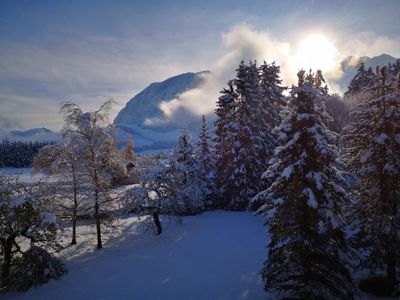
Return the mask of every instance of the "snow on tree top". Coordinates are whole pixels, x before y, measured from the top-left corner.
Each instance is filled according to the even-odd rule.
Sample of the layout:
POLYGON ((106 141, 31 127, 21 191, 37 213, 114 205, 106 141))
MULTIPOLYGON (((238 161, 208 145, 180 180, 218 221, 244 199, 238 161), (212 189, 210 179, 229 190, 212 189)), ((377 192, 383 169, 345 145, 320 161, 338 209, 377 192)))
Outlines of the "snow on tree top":
POLYGON ((400 134, 396 134, 395 137, 396 142, 399 144, 400 144, 400 134))
POLYGON ((388 135, 386 133, 382 133, 378 136, 374 137, 374 139, 373 139, 376 143, 380 144, 384 144, 386 139, 388 139, 388 135))
POLYGON ((281 175, 281 177, 285 177, 283 178, 288 179, 291 175, 293 172, 293 165, 290 165, 284 169, 281 175))
POLYGON ((26 203, 29 200, 25 197, 21 196, 14 196, 12 197, 11 198, 9 204, 11 208, 16 208, 26 203))
POLYGON ((43 212, 45 213, 42 213, 42 223, 45 224, 51 224, 56 222, 56 218, 55 215, 52 214, 47 212, 43 212))
POLYGON ((315 196, 313 192, 310 188, 305 188, 301 193, 307 197, 307 205, 310 207, 314 208, 318 208, 318 204, 315 196))

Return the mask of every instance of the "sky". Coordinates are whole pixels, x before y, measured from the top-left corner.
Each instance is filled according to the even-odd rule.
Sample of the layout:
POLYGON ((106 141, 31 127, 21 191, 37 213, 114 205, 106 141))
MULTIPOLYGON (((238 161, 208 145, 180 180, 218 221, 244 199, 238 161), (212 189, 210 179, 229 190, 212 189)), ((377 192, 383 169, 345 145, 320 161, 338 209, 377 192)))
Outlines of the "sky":
MULTIPOLYGON (((203 113, 210 113, 219 91, 233 74, 235 68, 241 59, 275 60, 282 65, 282 75, 286 84, 291 84, 299 67, 297 63, 300 44, 308 35, 319 34, 327 38, 335 50, 332 59, 336 64, 348 55, 361 56, 372 56, 386 53, 400 58, 400 35, 399 0, 331 1, 248 1, 242 0, 214 1, 162 1, 117 1, 105 0, 87 1, 1 0, 0 5, 0 131, 45 127, 58 131, 62 125, 62 118, 58 111, 62 102, 73 101, 89 111, 109 99, 117 100, 112 117, 125 105, 127 101, 151 83, 185 72, 212 71, 204 86, 165 105, 168 112, 182 106, 203 113)), ((333 67, 331 77, 340 76, 333 67)))

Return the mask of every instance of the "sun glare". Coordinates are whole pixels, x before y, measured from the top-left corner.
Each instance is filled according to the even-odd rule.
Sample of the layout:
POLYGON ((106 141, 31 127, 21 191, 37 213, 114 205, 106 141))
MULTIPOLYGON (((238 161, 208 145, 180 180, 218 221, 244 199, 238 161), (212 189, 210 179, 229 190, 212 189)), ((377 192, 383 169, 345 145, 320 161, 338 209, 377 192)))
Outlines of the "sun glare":
POLYGON ((325 72, 327 72, 333 69, 335 65, 335 59, 337 52, 336 48, 331 41, 327 40, 329 39, 323 35, 319 34, 309 36, 300 42, 296 53, 295 54, 296 67, 299 69, 301 68, 306 69, 312 68, 313 70, 320 69, 325 72))

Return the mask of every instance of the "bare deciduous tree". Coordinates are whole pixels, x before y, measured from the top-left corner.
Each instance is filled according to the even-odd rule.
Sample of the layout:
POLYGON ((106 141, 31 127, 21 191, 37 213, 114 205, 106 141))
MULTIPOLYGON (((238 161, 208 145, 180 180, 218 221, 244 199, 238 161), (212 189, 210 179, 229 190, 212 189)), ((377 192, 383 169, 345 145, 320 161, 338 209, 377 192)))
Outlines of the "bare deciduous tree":
POLYGON ((97 240, 97 248, 102 248, 101 224, 101 208, 107 204, 110 204, 113 200, 109 192, 110 187, 112 183, 112 179, 117 176, 126 171, 123 163, 123 154, 117 149, 116 128, 112 125, 108 125, 108 115, 113 102, 107 100, 98 110, 91 112, 83 112, 81 108, 76 104, 72 103, 67 103, 62 106, 61 111, 65 117, 65 125, 63 129, 63 134, 65 138, 72 136, 77 140, 77 147, 76 152, 82 164, 82 171, 84 176, 88 194, 93 201, 94 214, 94 218, 96 222, 97 240))

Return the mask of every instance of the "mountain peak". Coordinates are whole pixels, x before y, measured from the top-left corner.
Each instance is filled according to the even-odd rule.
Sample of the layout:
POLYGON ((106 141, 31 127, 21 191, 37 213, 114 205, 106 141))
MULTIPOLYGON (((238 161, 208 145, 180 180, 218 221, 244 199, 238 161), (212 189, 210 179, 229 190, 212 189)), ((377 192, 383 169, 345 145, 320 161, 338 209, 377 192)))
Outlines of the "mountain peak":
POLYGON ((203 75, 209 73, 209 71, 204 71, 196 73, 191 72, 185 73, 171 77, 161 82, 156 82, 151 84, 127 102, 126 106, 120 111, 114 121, 117 126, 150 127, 144 123, 146 119, 163 117, 163 113, 159 107, 161 101, 169 101, 175 98, 180 94, 199 85, 203 80, 203 75))
MULTIPOLYGON (((177 75, 160 82, 154 82, 147 87, 128 101, 126 105, 118 114, 113 123, 122 130, 120 135, 121 139, 125 139, 124 132, 129 132, 134 136, 135 144, 138 151, 149 148, 156 149, 161 149, 170 148, 175 142, 180 130, 174 121, 172 123, 160 108, 160 104, 177 98, 179 94, 191 89, 198 87, 204 80, 204 75, 211 73, 208 71, 195 72, 189 72, 177 75), (149 124, 148 119, 156 119, 165 121, 158 124, 149 124)), ((194 127, 200 124, 200 120, 193 118, 193 124, 186 125, 194 127)), ((184 113, 190 114, 185 111, 184 113)))

